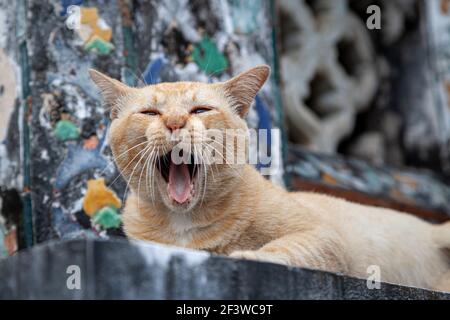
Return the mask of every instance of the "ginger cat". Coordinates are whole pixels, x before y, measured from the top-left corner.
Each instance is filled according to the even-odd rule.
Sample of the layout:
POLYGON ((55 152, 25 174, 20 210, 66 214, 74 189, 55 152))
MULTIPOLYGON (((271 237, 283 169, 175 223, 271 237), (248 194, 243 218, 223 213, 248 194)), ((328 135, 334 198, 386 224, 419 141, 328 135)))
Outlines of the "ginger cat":
MULTIPOLYGON (((220 159, 228 149, 218 140, 206 139, 199 133, 203 130, 247 129, 245 117, 254 98, 268 77, 270 70, 268 66, 258 66, 225 82, 211 84, 192 82, 164 83, 138 88, 131 88, 94 70, 90 71, 91 77, 102 92, 105 102, 111 109, 110 142, 115 161, 131 189, 123 213, 125 231, 129 238, 153 241, 229 255, 236 258, 250 259, 337 272, 366 279, 369 266, 380 266, 381 281, 432 289, 450 291, 450 258, 447 251, 450 247, 450 224, 434 225, 402 212, 357 204, 326 195, 307 192, 291 193, 265 179, 249 164, 201 164, 199 149, 215 149, 220 159), (183 163, 174 161, 174 146, 182 140, 174 135, 184 129, 191 143, 183 163)), ((237 142, 232 139, 231 147, 237 148, 237 142)))

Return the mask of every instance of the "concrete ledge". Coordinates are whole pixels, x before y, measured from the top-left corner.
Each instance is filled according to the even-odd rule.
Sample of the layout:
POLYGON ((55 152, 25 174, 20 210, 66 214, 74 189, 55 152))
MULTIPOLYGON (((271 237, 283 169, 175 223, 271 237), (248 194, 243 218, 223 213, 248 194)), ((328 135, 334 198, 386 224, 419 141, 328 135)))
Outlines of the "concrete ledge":
POLYGON ((249 261, 242 261, 195 251, 163 246, 159 244, 113 240, 84 239, 49 243, 19 253, 9 258, 0 260, 0 299, 450 299, 449 294, 387 284, 382 284, 379 290, 368 290, 364 280, 317 271, 249 261), (69 290, 66 285, 69 275, 66 271, 70 265, 78 265, 81 271, 81 290, 69 290))

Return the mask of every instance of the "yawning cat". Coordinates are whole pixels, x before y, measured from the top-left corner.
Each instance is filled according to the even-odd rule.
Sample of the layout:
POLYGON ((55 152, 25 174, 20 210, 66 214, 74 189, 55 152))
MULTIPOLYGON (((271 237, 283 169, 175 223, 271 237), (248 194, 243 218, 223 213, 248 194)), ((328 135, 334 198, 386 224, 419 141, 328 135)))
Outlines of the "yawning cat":
POLYGON ((238 133, 231 140, 231 149, 225 146, 225 140, 205 138, 204 131, 211 130, 224 132, 228 129, 247 130, 245 117, 255 96, 268 77, 270 70, 268 66, 258 66, 225 82, 211 84, 192 82, 162 83, 141 88, 131 88, 94 70, 89 73, 102 92, 105 102, 111 111, 110 145, 117 165, 131 190, 123 214, 125 232, 130 238, 153 241, 225 254, 238 258, 251 259, 338 272, 364 278, 372 265, 379 268, 382 281, 427 288, 450 290, 450 262, 447 250, 450 246, 450 224, 433 225, 410 215, 392 210, 361 205, 326 195, 306 192, 291 193, 265 179, 251 165, 225 162, 206 163, 203 152, 208 150, 223 160, 226 152, 238 150, 238 133), (184 161, 176 161, 174 149, 183 143, 182 153, 176 152, 184 161))

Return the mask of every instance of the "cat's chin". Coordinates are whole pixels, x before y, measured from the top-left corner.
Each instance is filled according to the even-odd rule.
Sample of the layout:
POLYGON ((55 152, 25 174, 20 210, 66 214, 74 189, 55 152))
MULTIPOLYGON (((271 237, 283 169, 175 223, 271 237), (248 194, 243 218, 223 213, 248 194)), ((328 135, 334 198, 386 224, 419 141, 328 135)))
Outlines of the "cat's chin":
POLYGON ((185 214, 193 211, 193 210, 196 206, 196 202, 194 202, 188 201, 182 204, 179 203, 175 201, 172 201, 168 203, 164 200, 165 205, 169 212, 177 214, 185 214))

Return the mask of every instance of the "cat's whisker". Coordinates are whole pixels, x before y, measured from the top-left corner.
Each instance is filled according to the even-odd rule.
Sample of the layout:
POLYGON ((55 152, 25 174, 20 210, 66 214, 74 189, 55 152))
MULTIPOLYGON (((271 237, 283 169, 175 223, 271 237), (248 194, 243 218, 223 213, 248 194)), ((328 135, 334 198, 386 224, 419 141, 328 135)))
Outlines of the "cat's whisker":
MULTIPOLYGON (((157 159, 159 168, 163 168, 161 166, 161 157, 158 156, 157 159)), ((155 161, 155 165, 156 167, 156 163, 155 161)))
MULTIPOLYGON (((155 195, 155 183, 156 161, 158 158, 158 152, 154 152, 156 153, 153 153, 150 164, 151 164, 152 173, 151 176, 151 187, 152 193, 151 197, 154 205, 156 200, 155 195)), ((159 151, 159 147, 157 150, 159 151)))
MULTIPOLYGON (((211 53, 208 57, 208 60, 206 65, 205 70, 207 70, 211 60, 212 55, 211 53)), ((210 77, 208 76, 207 76, 208 78, 210 77)))
MULTIPOLYGON (((203 141, 201 142, 202 150, 204 149, 202 148, 209 148, 210 153, 207 154, 212 155, 212 152, 210 151, 217 151, 222 158, 222 159, 224 158, 223 154, 216 149, 213 149, 211 145, 208 144, 210 143, 214 143, 217 141, 213 140, 208 140, 210 141, 203 141)), ((215 161, 213 161, 214 168, 213 166, 212 169, 212 175, 215 167, 217 173, 219 172, 218 165, 219 164, 215 161)), ((213 178, 215 182, 214 176, 213 174, 213 177, 213 178)))
MULTIPOLYGON (((242 176, 231 164, 227 163, 225 158, 223 154, 215 147, 214 146, 209 144, 205 144, 205 147, 210 148, 216 152, 221 156, 223 160, 223 164, 228 166, 237 176, 243 180, 244 180, 242 176)), ((222 144, 221 146, 226 148, 227 147, 222 144)))
MULTIPOLYGON (((214 171, 213 168, 214 168, 211 164, 211 159, 212 158, 208 157, 208 164, 211 168, 211 172, 214 183, 215 181, 214 171)), ((206 146, 207 148, 207 145, 206 144, 202 142, 201 147, 202 155, 203 153, 203 147, 206 146)), ((205 157, 203 157, 203 161, 205 161, 205 157)), ((217 166, 214 162, 213 165, 214 163, 217 169, 217 166)))
POLYGON ((203 165, 204 173, 204 184, 202 196, 201 201, 201 207, 203 204, 204 198, 206 193, 207 179, 207 170, 203 155, 201 154, 200 154, 203 165))
POLYGON ((125 187, 125 191, 123 197, 123 201, 125 201, 125 199, 128 195, 128 193, 130 189, 130 185, 133 179, 134 173, 134 172, 141 161, 142 161, 143 157, 148 150, 149 146, 146 146, 144 149, 139 152, 139 153, 141 156, 133 168, 129 177, 127 181, 126 181, 127 183, 125 187))
POLYGON ((150 198, 153 205, 153 200, 151 197, 151 192, 150 187, 151 189, 150 182, 150 178, 153 172, 153 171, 150 164, 151 160, 152 155, 153 157, 154 148, 153 146, 152 152, 148 158, 147 157, 146 166, 146 195, 150 198))
MULTIPOLYGON (((140 200, 141 196, 140 192, 142 176, 144 172, 146 163, 144 163, 144 165, 141 170, 141 173, 139 178, 138 187, 138 208, 140 211, 140 200)), ((144 152, 144 157, 148 154, 149 150, 151 155, 154 149, 152 149, 148 148, 148 150, 145 154, 144 152)))
MULTIPOLYGON (((120 155, 116 157, 114 157, 115 161, 116 161, 127 155, 128 155, 129 152, 149 142, 145 141, 140 143, 139 144, 132 147, 128 149, 120 155)), ((105 167, 100 174, 101 175, 103 175, 108 167, 115 164, 115 162, 110 162, 109 164, 105 166, 105 167)))
MULTIPOLYGON (((194 161, 196 165, 194 168, 194 170, 198 170, 197 175, 199 175, 199 170, 200 172, 199 166, 200 166, 202 161, 201 160, 201 155, 198 151, 197 148, 197 144, 194 143, 193 145, 194 161)), ((201 202, 200 207, 202 204, 201 202)))
MULTIPOLYGON (((141 157, 137 162, 134 167, 128 180, 127 183, 124 195, 123 201, 125 201, 125 198, 128 194, 128 190, 129 192, 131 182, 134 175, 134 173, 137 167, 142 160, 146 153, 150 147, 149 145, 139 152, 141 153, 137 154, 142 156, 141 157)), ((134 161, 134 160, 135 159, 131 160, 134 161)))
MULTIPOLYGON (((229 167, 237 176, 243 180, 244 180, 242 176, 236 169, 237 168, 234 168, 232 164, 227 163, 226 160, 222 154, 223 164, 229 167)), ((217 152, 220 154, 221 154, 220 151, 211 146, 207 146, 211 148, 212 148, 217 152)), ((217 167, 217 164, 216 165, 217 167)))
MULTIPOLYGON (((136 158, 140 155, 143 150, 141 150, 132 160, 128 162, 128 163, 123 169, 122 171, 119 167, 120 166, 117 166, 119 173, 116 177, 108 186, 111 187, 121 176, 125 176, 124 173, 127 168, 131 165, 136 158)), ((144 142, 143 144, 139 146, 141 146, 145 144, 144 142)), ((146 147, 142 148, 145 149, 146 147)), ((116 161, 117 163, 117 158, 116 161)))
POLYGON ((142 72, 142 69, 138 66, 136 66, 138 73, 139 71, 141 81, 143 82, 145 86, 148 86, 149 85, 146 81, 144 77, 144 72, 142 72))
POLYGON ((142 74, 140 78, 131 68, 128 68, 127 71, 137 80, 138 84, 137 86, 140 87, 147 85, 147 84, 145 80, 142 76, 142 74))
POLYGON ((207 74, 207 76, 209 80, 210 81, 212 77, 216 74, 220 73, 226 70, 228 68, 226 67, 212 72, 209 74, 207 74))
POLYGON ((149 194, 148 195, 150 196, 153 207, 155 207, 155 199, 156 201, 154 187, 155 189, 154 181, 156 173, 156 161, 154 160, 158 159, 159 150, 159 146, 155 146, 148 160, 150 171, 149 175, 147 178, 147 186, 149 194))
MULTIPOLYGON (((116 157, 114 157, 115 160, 119 159, 128 154, 129 152, 130 151, 139 146, 147 142, 148 141, 145 141, 128 149, 120 155, 116 157)), ((111 162, 107 164, 100 173, 101 177, 105 172, 110 166, 115 164, 115 162, 111 162)), ((132 140, 132 141, 141 139, 144 137, 146 137, 146 135, 139 137, 132 140)))
MULTIPOLYGON (((155 190, 155 182, 157 171, 156 164, 157 160, 161 168, 161 161, 160 152, 162 147, 163 155, 168 153, 166 145, 155 145, 154 151, 152 153, 149 157, 147 163, 148 171, 146 179, 147 190, 147 194, 150 198, 153 206, 156 209, 155 205, 156 201, 155 193, 154 188, 155 190)), ((162 161, 166 161, 165 157, 162 161)))
POLYGON ((147 158, 145 166, 146 166, 146 188, 147 190, 146 195, 150 197, 152 205, 155 206, 154 199, 154 194, 153 181, 155 173, 155 166, 154 161, 157 157, 159 148, 157 145, 153 145, 153 147, 148 157, 147 158))

